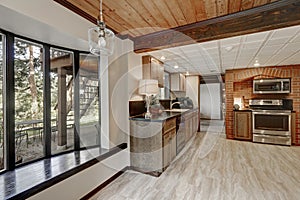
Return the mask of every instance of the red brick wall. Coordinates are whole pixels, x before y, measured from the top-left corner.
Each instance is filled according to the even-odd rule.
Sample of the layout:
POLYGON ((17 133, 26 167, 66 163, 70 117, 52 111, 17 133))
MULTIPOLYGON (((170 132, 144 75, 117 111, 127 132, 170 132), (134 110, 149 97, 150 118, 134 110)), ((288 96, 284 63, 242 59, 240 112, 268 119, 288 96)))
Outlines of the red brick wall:
POLYGON ((249 99, 256 98, 286 98, 293 99, 293 108, 296 113, 296 145, 300 145, 300 65, 295 65, 291 66, 269 67, 254 68, 231 70, 227 70, 225 76, 226 103, 226 116, 225 120, 226 124, 226 134, 228 139, 233 139, 233 104, 234 98, 240 98, 244 97, 246 107, 249 103, 249 99), (253 87, 252 83, 253 79, 259 79, 262 78, 291 78, 291 94, 268 95, 257 94, 253 94, 253 87))

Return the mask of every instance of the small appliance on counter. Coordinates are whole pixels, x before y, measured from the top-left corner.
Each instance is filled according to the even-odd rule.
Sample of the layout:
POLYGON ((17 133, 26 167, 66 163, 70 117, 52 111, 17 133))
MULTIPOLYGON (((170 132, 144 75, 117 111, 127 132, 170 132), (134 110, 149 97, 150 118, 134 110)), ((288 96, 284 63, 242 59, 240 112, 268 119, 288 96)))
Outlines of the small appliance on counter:
POLYGON ((252 111, 252 122, 253 138, 253 142, 267 143, 276 144, 287 145, 291 145, 291 113, 293 109, 293 101, 290 99, 253 99, 249 101, 249 106, 252 111))

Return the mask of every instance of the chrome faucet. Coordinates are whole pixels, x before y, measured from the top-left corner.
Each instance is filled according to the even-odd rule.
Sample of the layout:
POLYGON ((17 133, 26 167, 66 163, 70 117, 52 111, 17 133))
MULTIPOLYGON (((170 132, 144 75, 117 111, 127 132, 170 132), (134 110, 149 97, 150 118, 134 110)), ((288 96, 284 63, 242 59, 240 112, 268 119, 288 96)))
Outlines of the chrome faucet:
POLYGON ((178 104, 180 105, 180 102, 175 102, 171 104, 170 109, 172 109, 173 105, 178 104))

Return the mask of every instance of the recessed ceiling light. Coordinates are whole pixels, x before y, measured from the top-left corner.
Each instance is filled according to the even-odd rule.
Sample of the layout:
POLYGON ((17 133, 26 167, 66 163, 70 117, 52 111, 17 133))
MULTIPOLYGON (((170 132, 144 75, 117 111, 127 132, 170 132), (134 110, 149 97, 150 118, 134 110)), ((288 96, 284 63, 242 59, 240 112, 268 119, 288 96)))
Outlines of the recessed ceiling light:
POLYGON ((176 69, 180 67, 177 65, 174 66, 175 70, 176 69))
POLYGON ((228 52, 230 52, 233 48, 233 46, 228 46, 224 48, 226 49, 225 50, 228 52))
POLYGON ((167 59, 163 56, 162 55, 160 59, 162 60, 164 60, 167 59))
POLYGON ((254 64, 255 67, 259 67, 260 65, 260 64, 257 59, 254 64))

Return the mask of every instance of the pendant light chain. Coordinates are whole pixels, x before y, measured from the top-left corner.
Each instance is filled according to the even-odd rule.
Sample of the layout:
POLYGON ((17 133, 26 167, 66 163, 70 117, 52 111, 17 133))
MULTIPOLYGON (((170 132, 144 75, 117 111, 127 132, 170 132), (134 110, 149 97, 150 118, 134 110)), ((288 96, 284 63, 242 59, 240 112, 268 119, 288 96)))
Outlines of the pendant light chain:
POLYGON ((97 26, 90 28, 88 32, 88 36, 90 52, 95 55, 100 56, 100 55, 104 56, 108 56, 113 54, 114 48, 114 44, 115 34, 110 29, 106 28, 103 15, 103 0, 99 0, 100 5, 99 8, 99 14, 97 22, 97 26))
POLYGON ((100 0, 100 21, 103 22, 104 21, 103 18, 102 3, 102 0, 100 0))

